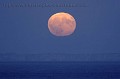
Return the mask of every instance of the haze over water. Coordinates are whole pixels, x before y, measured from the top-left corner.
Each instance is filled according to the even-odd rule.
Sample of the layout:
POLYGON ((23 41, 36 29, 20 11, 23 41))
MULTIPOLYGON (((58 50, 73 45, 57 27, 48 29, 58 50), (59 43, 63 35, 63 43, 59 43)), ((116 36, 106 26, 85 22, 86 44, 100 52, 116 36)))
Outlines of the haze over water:
POLYGON ((6 62, 8 63, 2 62, 4 63, 0 63, 0 78, 3 79, 119 79, 120 77, 120 62, 6 62))

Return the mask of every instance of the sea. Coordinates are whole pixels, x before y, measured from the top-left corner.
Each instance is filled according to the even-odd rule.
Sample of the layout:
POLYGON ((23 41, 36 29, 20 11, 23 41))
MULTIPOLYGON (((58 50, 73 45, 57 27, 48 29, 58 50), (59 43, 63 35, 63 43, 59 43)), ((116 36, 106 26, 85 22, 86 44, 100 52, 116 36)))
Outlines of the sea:
POLYGON ((76 62, 72 61, 74 62, 0 62, 0 79, 120 79, 120 62, 102 62, 104 61, 100 62, 101 61, 97 62, 76 62))

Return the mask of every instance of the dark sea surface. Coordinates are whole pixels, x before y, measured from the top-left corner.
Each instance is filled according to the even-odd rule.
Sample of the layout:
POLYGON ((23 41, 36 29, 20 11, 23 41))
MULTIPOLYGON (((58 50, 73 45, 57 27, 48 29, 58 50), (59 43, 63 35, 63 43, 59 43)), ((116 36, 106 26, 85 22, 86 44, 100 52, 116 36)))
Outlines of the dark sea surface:
POLYGON ((0 62, 0 79, 120 79, 120 62, 0 62))

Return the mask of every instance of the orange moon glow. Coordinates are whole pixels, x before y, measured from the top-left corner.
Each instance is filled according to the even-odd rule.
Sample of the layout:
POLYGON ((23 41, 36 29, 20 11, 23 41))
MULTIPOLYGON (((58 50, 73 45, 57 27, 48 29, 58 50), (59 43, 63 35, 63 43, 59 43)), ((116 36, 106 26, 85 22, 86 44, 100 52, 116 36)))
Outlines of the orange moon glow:
POLYGON ((67 36, 72 34, 75 30, 76 26, 76 22, 73 16, 67 13, 61 12, 59 13, 54 14, 49 18, 48 23, 48 28, 51 33, 56 36, 67 36))

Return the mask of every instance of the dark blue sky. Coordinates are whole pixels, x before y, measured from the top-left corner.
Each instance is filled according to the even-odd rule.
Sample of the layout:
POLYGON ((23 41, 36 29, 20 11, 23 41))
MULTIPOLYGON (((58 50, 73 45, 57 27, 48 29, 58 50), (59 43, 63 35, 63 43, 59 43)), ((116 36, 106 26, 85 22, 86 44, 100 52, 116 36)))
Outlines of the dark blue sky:
POLYGON ((0 7, 0 61, 119 61, 120 59, 120 1, 118 0, 68 0, 33 0, 27 0, 23 1, 23 0, 19 1, 1 0, 0 3, 15 3, 13 4, 20 3, 46 3, 51 5, 52 4, 78 4, 81 6, 88 6, 86 7, 34 7, 19 7, 10 8, 0 7), (69 13, 74 16, 75 19, 77 24, 75 32, 71 36, 63 37, 58 37, 54 36, 49 32, 47 24, 49 17, 53 14, 58 12, 65 12, 69 13))

